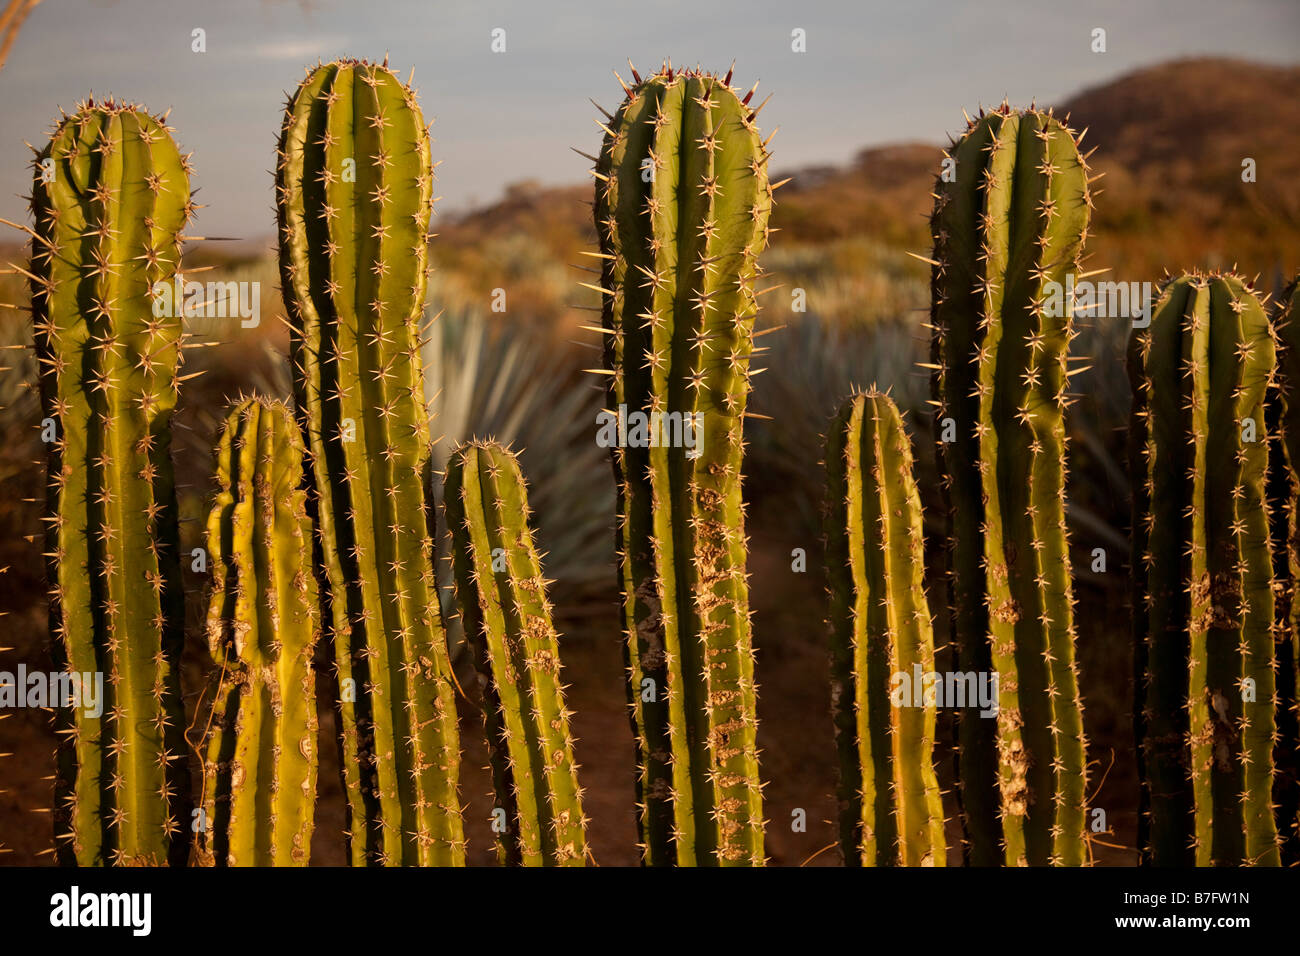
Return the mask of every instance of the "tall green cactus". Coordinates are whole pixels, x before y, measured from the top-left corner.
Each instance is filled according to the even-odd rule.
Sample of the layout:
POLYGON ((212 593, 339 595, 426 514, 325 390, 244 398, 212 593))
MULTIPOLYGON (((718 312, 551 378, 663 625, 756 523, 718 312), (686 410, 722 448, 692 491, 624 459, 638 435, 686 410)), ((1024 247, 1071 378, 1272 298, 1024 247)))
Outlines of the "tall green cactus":
POLYGON ((426 289, 428 225, 433 203, 429 137, 414 93, 384 66, 349 60, 322 65, 311 71, 289 102, 281 136, 277 180, 282 285, 290 320, 295 395, 310 454, 340 687, 342 761, 350 811, 351 853, 354 864, 462 865, 464 840, 457 793, 459 745, 449 661, 432 566, 432 538, 426 525, 429 437, 417 328, 426 289))
POLYGON ((612 451, 621 509, 619 541, 630 702, 637 741, 639 822, 644 861, 651 865, 758 865, 764 861, 761 797, 756 745, 756 697, 749 616, 741 479, 743 420, 749 388, 759 253, 766 244, 772 202, 764 149, 747 96, 738 97, 725 78, 668 68, 642 81, 638 74, 608 126, 596 167, 595 220, 600 242, 601 282, 610 403, 632 427, 612 451), (629 416, 659 413, 644 429, 629 416), (693 415, 694 430, 674 416, 693 415), (681 426, 676 442, 663 431, 681 426))
POLYGON ((921 510, 908 437, 893 399, 873 389, 848 399, 833 420, 826 439, 825 552, 830 608, 832 710, 840 761, 840 844, 847 866, 942 866, 946 864, 943 808, 933 757, 936 722, 936 702, 920 694, 919 676, 935 672, 932 622, 925 594, 921 510), (906 700, 893 700, 893 692, 903 685, 910 689, 906 700))
POLYGON ((182 328, 179 304, 155 292, 156 282, 168 286, 179 269, 181 232, 192 211, 188 165, 163 122, 139 107, 110 101, 86 103, 58 124, 48 145, 36 156, 32 206, 34 222, 30 271, 33 312, 48 453, 47 558, 51 584, 50 621, 58 666, 69 671, 103 676, 102 715, 62 707, 58 718, 61 741, 55 801, 55 834, 59 860, 83 865, 184 863, 190 838, 189 789, 177 662, 184 631, 169 425, 177 394, 182 328))
POLYGON ((504 811, 504 828, 497 827, 501 863, 512 865, 583 865, 585 861, 584 816, 560 674, 558 643, 537 551, 533 541, 525 482, 515 456, 495 442, 472 442, 459 447, 449 458, 445 479, 445 511, 452 534, 455 585, 467 636, 474 649, 483 689, 485 717, 498 810, 504 811))
POLYGON ((306 866, 313 828, 317 773, 315 685, 311 659, 320 628, 317 588, 312 565, 312 539, 303 486, 303 445, 297 424, 286 405, 249 397, 231 408, 216 450, 217 493, 208 519, 208 542, 213 578, 207 623, 210 651, 219 668, 205 771, 205 807, 214 860, 218 865, 306 866))
POLYGON ((1278 303, 1275 327, 1278 338, 1278 382, 1270 395, 1268 431, 1269 437, 1270 522, 1273 551, 1276 609, 1275 654, 1278 704, 1276 714, 1278 737, 1275 754, 1274 798, 1284 865, 1300 864, 1300 708, 1297 666, 1300 661, 1300 602, 1295 591, 1300 580, 1300 477, 1296 470, 1300 460, 1300 278, 1288 285, 1278 303))
POLYGON ((1184 275, 1165 285, 1147 328, 1134 329, 1128 359, 1134 388, 1133 447, 1137 449, 1133 546, 1138 588, 1134 601, 1139 669, 1144 672, 1136 708, 1141 724, 1149 860, 1157 865, 1277 865, 1280 853, 1271 805, 1275 697, 1273 631, 1274 603, 1266 492, 1269 453, 1265 428, 1265 397, 1275 373, 1275 335, 1260 301, 1237 275, 1184 275))
POLYGON ((1086 747, 1076 673, 1071 578, 1064 510, 1066 361, 1072 314, 1067 296, 1050 294, 1076 271, 1091 212, 1086 168, 1072 132, 1048 112, 1003 107, 972 120, 938 178, 933 218, 932 320, 935 418, 951 521, 952 632, 961 671, 1000 675, 997 726, 968 709, 959 715, 959 771, 968 860, 974 864, 1084 864, 1086 747))

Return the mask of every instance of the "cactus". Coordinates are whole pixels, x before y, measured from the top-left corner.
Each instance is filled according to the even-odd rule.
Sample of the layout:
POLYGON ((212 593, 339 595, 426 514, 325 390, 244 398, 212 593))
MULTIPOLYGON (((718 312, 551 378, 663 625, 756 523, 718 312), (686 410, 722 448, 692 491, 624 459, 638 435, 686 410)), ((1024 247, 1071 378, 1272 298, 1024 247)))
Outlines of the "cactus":
POLYGON ((1084 864, 1086 751, 1075 663, 1072 589, 1064 508, 1064 410, 1067 404, 1066 351, 1071 332, 1071 303, 1058 293, 1067 273, 1077 269, 1091 208, 1086 165, 1071 131, 1049 112, 1003 107, 972 120, 937 181, 932 227, 932 382, 951 529, 952 632, 961 672, 998 673, 998 719, 982 720, 969 708, 958 716, 960 794, 968 860, 973 864, 1084 864))
POLYGON ((630 707, 637 741, 639 828, 644 862, 650 865, 759 865, 764 861, 761 798, 756 746, 756 689, 753 673, 741 483, 743 424, 749 383, 756 301, 757 256, 766 244, 771 200, 764 147, 755 124, 756 112, 721 77, 668 67, 643 81, 636 72, 616 115, 609 118, 594 175, 606 359, 611 407, 631 425, 627 441, 611 441, 621 515, 618 530, 630 707), (649 414, 655 440, 629 416, 649 414))
POLYGON ((1276 604, 1275 659, 1278 705, 1275 713, 1278 737, 1274 752, 1275 762, 1274 800, 1284 866, 1300 864, 1300 713, 1297 708, 1297 663, 1300 659, 1300 601, 1296 601, 1296 589, 1300 576, 1300 515, 1300 481, 1295 464, 1300 461, 1300 279, 1286 287, 1278 303, 1276 318, 1278 376, 1268 402, 1270 533, 1273 547, 1274 591, 1276 604))
POLYGON ((215 862, 222 865, 307 865, 310 850, 317 776, 315 688, 311 659, 321 622, 312 563, 312 540, 303 487, 303 444, 291 411, 283 404, 249 397, 230 409, 216 452, 218 489, 208 520, 208 547, 212 562, 213 578, 207 625, 211 654, 220 667, 205 772, 205 807, 215 862))
POLYGON ((455 585, 467 636, 473 648, 482 683, 485 717, 498 810, 504 812, 505 828, 499 828, 499 860, 507 865, 583 865, 585 856, 584 817, 561 682, 557 637, 530 525, 526 485, 515 456, 495 442, 470 442, 453 451, 447 465, 444 497, 447 522, 452 532, 455 585))
POLYGON ((281 278, 291 331, 295 398, 312 465, 314 506, 323 556, 338 677, 343 774, 349 802, 351 856, 354 864, 461 865, 465 844, 457 794, 459 746, 450 666, 433 572, 427 496, 429 437, 417 327, 426 288, 428 224, 433 202, 429 137, 414 93, 383 66, 348 60, 314 68, 290 100, 283 127, 277 172, 281 278))
POLYGON ((830 603, 832 707, 839 758, 840 843, 847 866, 943 866, 946 862, 943 808, 933 760, 936 719, 935 700, 892 700, 898 675, 914 694, 918 689, 914 676, 934 673, 933 630, 925 593, 921 509, 909 441, 893 399, 875 389, 848 399, 833 420, 826 439, 825 552, 830 603))
POLYGON ((57 667, 79 674, 103 673, 102 716, 64 706, 58 712, 60 743, 54 817, 57 856, 64 863, 119 865, 183 863, 188 853, 190 797, 177 666, 183 626, 169 420, 177 399, 182 329, 179 306, 168 294, 180 262, 181 230, 191 215, 188 158, 179 152, 164 122, 139 107, 110 101, 86 103, 60 121, 34 164, 32 252, 29 276, 48 453, 47 556, 51 585, 50 618, 57 667))
POLYGON ((1142 850, 1155 865, 1277 865, 1280 856, 1271 802, 1275 720, 1272 566, 1266 499, 1268 448, 1265 431, 1265 394, 1275 375, 1275 336, 1262 304, 1245 283, 1234 274, 1190 275, 1175 278, 1164 287, 1147 329, 1135 329, 1130 341, 1129 363, 1134 393, 1132 432, 1136 481, 1133 549, 1138 588, 1134 600, 1138 661, 1145 680, 1138 687, 1148 844, 1142 850))

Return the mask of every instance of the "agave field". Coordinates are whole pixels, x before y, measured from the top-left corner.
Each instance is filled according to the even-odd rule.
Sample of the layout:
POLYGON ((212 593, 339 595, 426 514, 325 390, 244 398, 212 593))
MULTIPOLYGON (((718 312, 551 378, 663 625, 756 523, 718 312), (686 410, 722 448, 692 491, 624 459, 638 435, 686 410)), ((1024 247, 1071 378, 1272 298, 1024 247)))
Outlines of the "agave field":
POLYGON ((877 263, 875 292, 829 275, 819 291, 827 312, 870 314, 871 330, 765 317, 789 276, 819 272, 817 252, 768 248, 783 182, 772 171, 760 100, 725 71, 633 69, 589 145, 592 235, 573 285, 596 347, 582 381, 535 330, 491 328, 432 273, 435 150, 417 92, 384 62, 344 59, 312 66, 285 106, 273 170, 278 277, 288 350, 269 339, 238 368, 213 368, 182 253, 198 246, 190 161, 167 117, 136 104, 93 96, 60 117, 34 159, 25 255, 10 265, 0 401, 13 431, 6 459, 44 467, 45 495, 4 504, 31 516, 48 583, 48 636, 60 692, 47 700, 59 749, 44 817, 52 861, 75 866, 465 866, 474 832, 490 832, 500 866, 596 865, 590 832, 603 813, 626 820, 626 855, 646 866, 765 866, 801 811, 771 801, 759 697, 765 678, 750 508, 819 544, 777 556, 819 583, 814 643, 826 676, 801 687, 825 717, 800 745, 839 763, 828 858, 850 866, 1090 867, 1116 846, 1149 867, 1300 865, 1297 705, 1300 292, 1267 295, 1237 271, 1186 267, 1108 327, 1077 321, 1098 186, 1081 137, 1053 110, 1004 104, 972 115, 935 170, 929 247, 908 260, 860 239, 836 247, 877 263), (592 804, 566 671, 565 624, 621 644, 630 745, 616 757, 617 787, 592 804), (1118 706, 1140 778, 1128 807, 1097 799, 1107 772, 1080 672, 1095 663, 1133 678, 1133 702, 1118 706), (200 421, 179 414, 199 372, 219 375, 228 406, 200 421), (492 804, 470 804, 462 774, 471 752, 487 759, 492 804), (1095 604, 1131 608, 1131 632, 1098 638, 1095 604), (199 436, 203 485, 178 482, 176 460, 199 436), (888 320, 929 295, 924 327, 888 320), (781 506, 747 492, 749 480, 790 492, 781 506), (616 588, 617 613, 590 614, 616 588))

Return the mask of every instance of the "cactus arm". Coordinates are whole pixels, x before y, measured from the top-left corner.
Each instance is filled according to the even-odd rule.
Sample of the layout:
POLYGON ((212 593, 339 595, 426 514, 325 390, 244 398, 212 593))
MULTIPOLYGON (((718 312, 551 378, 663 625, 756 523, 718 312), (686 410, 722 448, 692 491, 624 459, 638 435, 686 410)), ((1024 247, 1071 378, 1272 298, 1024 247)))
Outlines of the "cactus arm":
POLYGON ((507 814, 507 829, 499 835, 502 862, 517 865, 583 865, 585 850, 584 826, 573 746, 559 678, 558 648, 539 559, 528 523, 525 483, 514 455, 493 443, 475 443, 458 448, 448 463, 444 501, 454 541, 453 563, 458 596, 484 681, 485 715, 498 802, 507 814), (505 557, 506 567, 499 571, 495 565, 498 555, 505 557))
POLYGON ((954 524, 954 617, 962 671, 976 670, 986 661, 999 676, 999 711, 996 732, 999 821, 991 822, 986 790, 991 764, 986 730, 965 713, 960 725, 963 806, 972 863, 1079 864, 1085 862, 1084 807, 1086 752, 1074 659, 1074 633, 1067 540, 1064 527, 1064 461, 1065 355, 1070 333, 1069 303, 1057 314, 1045 307, 1049 283, 1061 283, 1077 264, 1090 213, 1086 169, 1072 134, 1049 113, 1001 109, 977 119, 956 149, 957 181, 940 185, 933 223, 936 261, 933 278, 939 412, 957 422, 958 446, 943 452, 954 524), (972 607, 981 590, 987 596, 983 613, 972 607), (979 627, 987 622, 987 658, 979 627), (974 454, 976 465, 961 461, 963 452, 974 454))
POLYGON ((930 674, 934 668, 932 624, 924 590, 919 496, 913 476, 910 446, 896 407, 886 395, 873 391, 849 398, 833 421, 827 437, 826 532, 832 662, 832 707, 840 756, 841 845, 847 865, 944 866, 946 857, 942 803, 933 761, 936 714, 935 700, 893 700, 896 674, 911 686, 915 673, 930 674))
POLYGON ((319 632, 319 612, 311 562, 310 529, 303 486, 302 445, 292 413, 283 405, 248 398, 231 409, 217 449, 218 492, 208 519, 209 548, 214 558, 213 587, 208 616, 209 647, 220 668, 216 681, 215 730, 208 743, 205 784, 214 860, 221 865, 306 865, 310 851, 316 783, 316 723, 312 655, 319 632))
POLYGON ((613 454, 623 516, 621 528, 630 702, 638 739, 640 823, 645 863, 677 865, 762 863, 761 814, 754 734, 754 688, 744 571, 744 537, 740 501, 741 424, 747 392, 756 254, 765 241, 770 197, 761 145, 748 110, 725 84, 706 74, 665 71, 632 87, 609 128, 597 167, 597 225, 602 247, 611 400, 631 413, 703 415, 698 458, 687 458, 682 447, 619 448, 613 454))
POLYGON ((305 429, 311 449, 340 678, 355 685, 356 700, 340 700, 343 760, 349 797, 353 863, 458 864, 463 862, 463 833, 456 793, 459 753, 450 670, 432 573, 432 539, 425 524, 411 525, 406 515, 426 513, 425 470, 429 445, 416 329, 426 286, 428 219, 433 204, 428 136, 414 96, 384 67, 343 60, 320 67, 302 84, 286 115, 279 172, 282 260, 305 429))
POLYGON ((1266 503, 1269 448, 1265 433, 1265 400, 1275 369, 1274 333, 1258 299, 1235 275, 1183 276, 1165 286, 1148 332, 1135 335, 1131 351, 1141 435, 1146 441, 1147 490, 1140 500, 1151 511, 1137 516, 1148 527, 1145 572, 1147 629, 1144 771, 1150 809, 1149 858, 1155 865, 1278 865, 1280 856, 1271 798, 1275 725, 1273 556, 1270 549, 1266 503))
POLYGON ((190 831, 183 823, 189 794, 182 752, 177 655, 182 634, 168 422, 176 398, 180 316, 154 316, 152 284, 172 277, 179 263, 179 232, 191 213, 187 166, 164 126, 137 108, 111 103, 86 105, 62 122, 37 164, 52 160, 53 177, 37 176, 34 186, 33 308, 46 414, 58 422, 58 442, 50 461, 51 615, 61 663, 77 671, 105 674, 105 715, 96 721, 83 713, 59 717, 65 740, 56 792, 55 828, 61 860, 85 864, 162 863, 183 861, 190 831))

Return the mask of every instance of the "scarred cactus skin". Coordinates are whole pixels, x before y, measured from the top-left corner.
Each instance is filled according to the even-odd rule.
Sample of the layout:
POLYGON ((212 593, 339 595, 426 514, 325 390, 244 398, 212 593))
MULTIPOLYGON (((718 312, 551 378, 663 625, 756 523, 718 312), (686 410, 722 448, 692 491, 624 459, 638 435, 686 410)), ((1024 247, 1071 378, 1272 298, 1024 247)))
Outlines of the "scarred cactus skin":
POLYGON ((1269 450, 1265 428, 1265 396, 1275 374, 1275 335, 1261 303, 1239 276, 1190 274, 1171 280, 1163 289, 1148 327, 1133 330, 1128 359, 1134 392, 1133 421, 1135 624, 1140 680, 1135 710, 1139 714, 1147 821, 1143 854, 1153 865, 1278 865, 1280 848, 1271 805, 1275 694, 1273 662, 1274 602, 1266 493, 1269 450))
POLYGON ((967 861, 975 865, 1080 865, 1087 860, 1085 829, 1086 746, 1076 674, 1071 576, 1064 512, 1066 357, 1071 331, 1071 303, 1050 309, 1048 283, 1065 284, 1066 273, 1076 272, 1090 217, 1087 169, 1072 132, 1050 113, 1005 106, 974 119, 950 152, 952 175, 939 175, 932 223, 932 358, 935 422, 951 523, 952 632, 960 672, 998 673, 999 711, 996 722, 978 717, 973 707, 959 713, 959 778, 967 861))
POLYGON ((30 272, 34 327, 44 414, 56 431, 48 447, 47 557, 51 586, 50 618, 57 667, 81 674, 103 672, 103 715, 94 718, 84 709, 59 708, 60 744, 54 818, 57 856, 64 864, 121 865, 183 864, 188 854, 190 793, 177 667, 184 622, 177 550, 177 526, 169 425, 177 394, 182 328, 180 312, 155 299, 153 284, 170 282, 179 268, 181 231, 192 213, 188 165, 162 120, 133 105, 91 101, 58 123, 50 142, 36 157, 32 205, 34 223, 30 272))
POLYGON ((217 865, 270 866, 307 865, 314 821, 317 769, 315 683, 311 660, 320 627, 317 587, 313 573, 311 527, 303 484, 303 444, 293 413, 281 403, 249 397, 230 409, 216 452, 217 493, 208 519, 208 546, 213 576, 207 623, 210 652, 218 667, 205 773, 205 804, 212 858, 217 865))
POLYGON ((452 531, 455 586, 468 640, 473 647, 483 687, 485 721, 498 808, 506 813, 506 829, 497 836, 502 864, 532 866, 585 865, 584 815, 560 673, 557 632, 554 628, 539 557, 530 527, 526 486, 515 455, 494 442, 470 442, 453 451, 446 468, 444 501, 448 525, 452 531))
POLYGON ((614 447, 613 456, 621 515, 618 528, 630 703, 637 742, 639 823, 644 862, 649 865, 761 865, 764 861, 762 811, 756 742, 756 693, 749 614, 741 478, 743 424, 749 384, 756 300, 757 257, 766 244, 772 200, 764 149, 748 99, 737 96, 727 78, 667 68, 643 81, 638 74, 608 126, 596 166, 595 222, 599 239, 609 401, 629 413, 695 414, 699 440, 690 458, 681 446, 614 447))
POLYGON ((934 766, 936 703, 915 701, 900 707, 890 698, 895 674, 911 683, 916 666, 922 675, 934 672, 933 626, 925 592, 921 506, 913 471, 909 441, 896 405, 888 396, 874 390, 850 397, 833 420, 826 438, 825 555, 830 611, 832 706, 839 759, 840 846, 847 866, 942 866, 947 863, 942 801, 934 766))
POLYGON ((291 329, 295 398, 312 466, 315 514, 328 584, 329 618, 341 691, 338 703, 345 788, 349 800, 351 857, 355 865, 462 865, 465 843, 458 798, 459 744, 450 665, 433 571, 426 468, 430 443, 417 329, 426 291, 428 226, 433 202, 429 136, 415 94, 385 67, 349 59, 314 68, 290 100, 282 130, 276 179, 282 285, 291 329))

